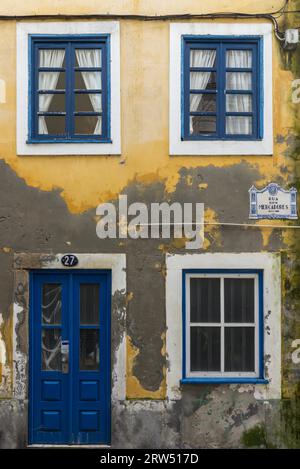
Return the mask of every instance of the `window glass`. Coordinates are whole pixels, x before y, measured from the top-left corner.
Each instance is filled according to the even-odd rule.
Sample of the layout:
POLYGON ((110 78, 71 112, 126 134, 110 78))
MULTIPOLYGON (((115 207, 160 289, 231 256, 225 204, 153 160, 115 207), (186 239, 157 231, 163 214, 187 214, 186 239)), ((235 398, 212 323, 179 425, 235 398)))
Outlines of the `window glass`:
POLYGON ((99 330, 93 329, 80 329, 80 370, 90 370, 90 371, 99 369, 99 330))
POLYGON ((220 327, 195 327, 197 326, 191 328, 191 371, 220 371, 220 358, 221 354, 220 345, 220 335, 221 331, 220 327))
POLYGON ((220 278, 191 278, 190 282, 191 314, 190 322, 220 322, 220 278))
POLYGON ((61 371, 61 330, 57 328, 45 329, 43 327, 42 332, 42 361, 41 359, 42 365, 42 370, 49 371, 61 371))
POLYGON ((225 327, 225 371, 230 372, 251 372, 255 371, 255 360, 254 345, 255 341, 254 332, 255 332, 254 327, 225 327))
POLYGON ((213 40, 209 49, 207 39, 191 39, 185 38, 185 44, 183 84, 184 91, 183 122, 183 140, 199 140, 203 139, 220 140, 232 140, 241 139, 245 140, 258 139, 260 122, 259 105, 260 74, 259 47, 259 39, 249 42, 242 40, 213 40))
POLYGON ((44 283, 42 287, 42 323, 48 325, 57 324, 61 324, 62 298, 62 284, 48 284, 44 283))
POLYGON ((95 325, 99 325, 99 284, 80 284, 80 324, 82 325, 86 324, 95 325))
POLYGON ((37 50, 35 55, 37 59, 32 68, 33 97, 32 112, 31 138, 38 141, 53 140, 57 142, 70 141, 76 141, 101 142, 109 137, 109 99, 108 94, 109 72, 106 62, 108 44, 107 39, 96 38, 89 41, 89 47, 84 47, 84 39, 62 39, 57 47, 47 47, 48 40, 42 37, 33 41, 34 46, 37 50))
POLYGON ((189 300, 186 305, 188 312, 186 323, 187 330, 185 339, 187 348, 187 367, 188 373, 192 373, 192 377, 211 376, 221 377, 227 375, 231 377, 247 376, 254 377, 258 374, 257 366, 259 353, 258 332, 259 323, 258 318, 258 310, 259 304, 256 300, 256 283, 258 279, 257 275, 225 274, 195 274, 195 276, 188 274, 189 290, 189 300))
POLYGON ((225 322, 250 323, 254 323, 254 279, 250 278, 224 278, 225 310, 225 322))

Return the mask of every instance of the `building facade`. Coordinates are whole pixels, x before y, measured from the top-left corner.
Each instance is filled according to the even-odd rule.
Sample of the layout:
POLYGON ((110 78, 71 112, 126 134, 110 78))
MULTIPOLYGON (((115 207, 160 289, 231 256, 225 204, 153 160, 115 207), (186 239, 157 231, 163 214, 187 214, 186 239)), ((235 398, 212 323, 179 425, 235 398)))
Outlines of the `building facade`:
POLYGON ((0 448, 22 448, 31 445, 97 444, 121 448, 176 448, 299 447, 300 320, 299 315, 300 244, 297 217, 300 88, 299 49, 296 39, 285 39, 287 29, 295 35, 300 23, 300 1, 211 1, 209 7, 194 0, 161 2, 155 0, 14 2, 2 1, 0 8, 0 296, 0 448), (179 235, 176 231, 189 206, 193 211, 196 242, 191 242, 188 229, 179 235), (133 216, 139 217, 138 229, 132 223, 133 216))

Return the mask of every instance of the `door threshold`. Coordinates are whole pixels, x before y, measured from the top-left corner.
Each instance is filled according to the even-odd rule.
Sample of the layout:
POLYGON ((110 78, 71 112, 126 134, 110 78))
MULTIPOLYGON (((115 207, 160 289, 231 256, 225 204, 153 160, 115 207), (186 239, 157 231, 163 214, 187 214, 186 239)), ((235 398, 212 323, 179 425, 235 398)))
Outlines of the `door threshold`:
POLYGON ((51 448, 56 449, 67 449, 65 448, 72 449, 109 449, 112 447, 108 445, 100 445, 102 444, 96 445, 79 445, 75 444, 73 445, 61 444, 63 445, 57 444, 58 445, 52 444, 30 444, 32 445, 27 445, 27 448, 43 448, 47 449, 51 448))

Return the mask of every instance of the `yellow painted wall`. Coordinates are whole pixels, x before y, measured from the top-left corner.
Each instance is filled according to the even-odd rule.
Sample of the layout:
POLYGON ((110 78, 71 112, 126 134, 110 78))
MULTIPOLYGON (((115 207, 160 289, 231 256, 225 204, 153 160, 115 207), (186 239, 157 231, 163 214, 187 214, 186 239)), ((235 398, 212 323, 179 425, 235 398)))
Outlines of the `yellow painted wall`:
MULTIPOLYGON (((0 78, 5 84, 5 90, 0 101, 0 159, 4 159, 10 166, 28 185, 45 190, 59 189, 71 213, 79 213, 96 206, 101 202, 115 198, 133 179, 146 184, 158 180, 164 182, 166 190, 172 193, 179 179, 179 170, 183 167, 189 168, 212 165, 220 167, 233 165, 244 160, 258 167, 261 179, 253 182, 262 185, 278 175, 281 166, 287 165, 284 155, 287 143, 275 143, 273 156, 238 157, 194 156, 170 157, 168 136, 169 126, 168 108, 169 104, 169 21, 151 21, 121 20, 121 101, 122 153, 121 157, 89 156, 54 157, 50 156, 16 156, 16 20, 0 21, 0 78)), ((126 0, 122 1, 102 0, 33 0, 21 1, 1 0, 0 15, 63 14, 90 14, 94 13, 143 14, 208 13, 220 11, 261 12, 277 11, 283 4, 282 0, 248 1, 244 0, 223 1, 212 0, 208 3, 197 0, 126 0)), ((291 84, 293 77, 290 71, 283 71, 278 42, 274 36, 273 73, 274 136, 287 135, 294 125, 291 98, 291 84)), ((128 397, 145 397, 144 392, 132 374, 132 364, 137 353, 128 338, 128 397)), ((163 397, 165 390, 163 382, 160 390, 153 396, 148 392, 147 397, 163 397)), ((268 242, 270 231, 264 233, 264 245, 268 242)), ((210 220, 216 220, 216 214, 209 213, 210 220)))
MULTIPOLYGON (((0 15, 41 14, 64 14, 85 14, 104 13, 127 14, 151 14, 195 13, 207 13, 207 2, 196 0, 95 0, 28 0, 25 2, 21 0, 2 0, 0 7, 0 15)), ((231 11, 250 12, 269 12, 278 10, 283 5, 283 0, 265 0, 261 1, 229 0, 211 0, 209 3, 209 12, 231 11)))
MULTIPOLYGON (((168 114, 169 92, 168 68, 169 58, 169 22, 151 22, 122 20, 121 25, 121 93, 122 153, 121 157, 89 156, 55 157, 51 156, 35 157, 16 156, 16 25, 15 21, 0 21, 1 34, 0 49, 0 78, 6 82, 6 103, 0 103, 0 155, 27 184, 47 190, 59 187, 70 211, 78 213, 96 206, 101 202, 115 197, 131 181, 135 179, 145 183, 157 180, 165 181, 167 191, 172 191, 178 179, 178 170, 183 167, 193 167, 211 165, 222 166, 236 164, 243 159, 259 166, 263 178, 270 179, 276 172, 279 165, 284 162, 282 156, 284 145, 275 145, 274 157, 199 157, 170 157, 168 153, 168 114)), ((277 39, 274 39, 274 135, 281 134, 292 127, 292 114, 289 108, 292 74, 281 70, 277 39)), ((49 12, 71 13, 67 6, 72 2, 74 12, 83 13, 90 11, 99 12, 99 2, 37 1, 29 1, 24 6, 23 2, 14 2, 15 8, 8 8, 9 2, 1 2, 0 13, 37 13, 42 14, 49 12)), ((213 1, 209 12, 216 10, 216 4, 219 11, 223 9, 222 3, 231 5, 231 10, 240 9, 243 4, 246 11, 270 9, 276 3, 275 8, 279 7, 282 2, 265 2, 263 9, 260 2, 217 2, 213 1)), ((159 4, 155 1, 139 2, 103 2, 102 10, 106 11, 104 5, 113 3, 122 6, 118 11, 134 12, 137 10, 149 13, 159 4)), ((184 3, 187 11, 197 11, 198 1, 169 2, 169 12, 179 11, 178 4, 184 3)), ((156 12, 163 13, 160 8, 156 12)))

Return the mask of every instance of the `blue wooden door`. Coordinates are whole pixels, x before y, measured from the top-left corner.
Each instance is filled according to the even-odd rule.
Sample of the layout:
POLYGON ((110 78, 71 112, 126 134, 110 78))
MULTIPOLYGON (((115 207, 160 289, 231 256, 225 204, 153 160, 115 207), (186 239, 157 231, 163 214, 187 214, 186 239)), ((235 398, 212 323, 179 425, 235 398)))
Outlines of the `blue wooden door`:
POLYGON ((30 306, 30 336, 29 439, 31 444, 109 444, 110 440, 110 302, 111 282, 110 271, 72 271, 68 272, 48 271, 31 273, 30 306))

